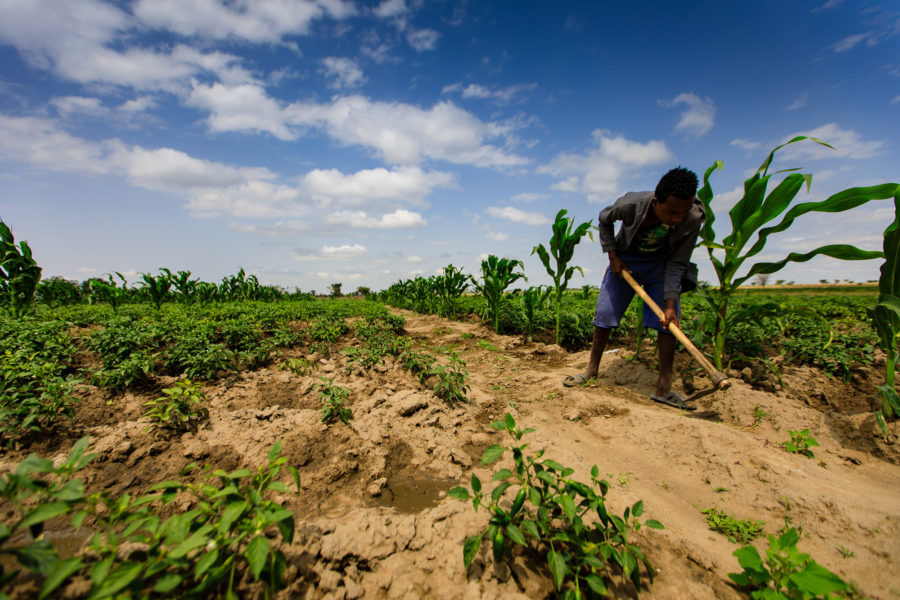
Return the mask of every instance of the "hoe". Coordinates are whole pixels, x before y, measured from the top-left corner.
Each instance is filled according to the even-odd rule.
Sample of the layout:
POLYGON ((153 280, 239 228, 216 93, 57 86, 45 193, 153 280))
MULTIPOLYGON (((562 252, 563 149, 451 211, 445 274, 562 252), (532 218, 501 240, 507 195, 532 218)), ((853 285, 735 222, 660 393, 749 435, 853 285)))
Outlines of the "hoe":
MULTIPOLYGON (((728 389, 731 385, 725 374, 717 370, 686 336, 676 324, 672 323, 668 325, 668 329, 708 374, 713 385, 710 388, 698 391, 688 397, 685 401, 692 401, 710 394, 718 390, 728 389)), ((664 313, 643 288, 637 283, 629 272, 622 270, 622 276, 635 291, 660 319, 664 320, 664 313)))

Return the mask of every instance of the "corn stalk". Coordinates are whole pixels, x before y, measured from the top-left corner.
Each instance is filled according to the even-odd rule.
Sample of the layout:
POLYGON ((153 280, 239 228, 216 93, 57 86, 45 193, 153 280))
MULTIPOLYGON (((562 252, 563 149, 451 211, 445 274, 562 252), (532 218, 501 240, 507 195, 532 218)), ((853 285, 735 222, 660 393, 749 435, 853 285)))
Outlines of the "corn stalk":
POLYGON ((525 278, 524 273, 517 273, 513 271, 517 266, 524 269, 523 261, 497 257, 490 254, 487 259, 481 262, 482 274, 480 282, 473 277, 469 276, 476 290, 482 294, 486 301, 489 315, 495 332, 499 332, 499 319, 503 293, 511 284, 521 278, 525 278))
POLYGON ((893 420, 900 416, 900 398, 895 388, 895 376, 898 346, 897 338, 900 333, 900 186, 897 186, 894 196, 895 212, 895 219, 884 232, 883 246, 885 261, 881 267, 881 274, 879 280, 879 299, 877 304, 869 311, 882 348, 886 352, 885 383, 877 388, 881 403, 881 409, 875 412, 876 420, 883 435, 887 436, 886 420, 893 420))
POLYGON ((4 222, 0 219, 0 306, 5 307, 13 318, 19 318, 31 312, 36 288, 40 280, 42 270, 33 258, 31 250, 27 242, 23 241, 16 245, 12 232, 4 222))
POLYGON ((770 235, 783 231, 789 228, 797 218, 809 212, 837 213, 855 208, 871 200, 891 198, 894 194, 897 184, 893 183, 866 187, 849 188, 818 202, 808 202, 791 205, 796 195, 805 184, 808 192, 813 175, 791 172, 770 192, 766 194, 769 181, 773 175, 798 170, 792 169, 769 174, 768 169, 777 151, 787 145, 808 139, 823 146, 833 148, 822 140, 805 136, 798 136, 774 149, 753 175, 744 182, 744 195, 729 212, 732 228, 732 232, 717 243, 713 226, 715 217, 711 204, 714 195, 708 179, 715 170, 721 170, 723 163, 717 160, 705 173, 703 186, 698 192, 698 197, 705 204, 706 220, 700 233, 701 245, 706 247, 719 282, 718 288, 713 288, 703 296, 716 316, 713 338, 713 361, 717 369, 723 369, 728 303, 733 293, 747 280, 760 274, 769 274, 777 272, 790 262, 805 262, 819 255, 845 260, 866 260, 885 256, 881 251, 869 251, 845 244, 824 245, 805 253, 790 253, 780 261, 755 263, 741 276, 736 275, 745 262, 763 250, 770 235), (763 227, 786 212, 776 225, 763 227), (755 235, 755 241, 746 249, 755 235))

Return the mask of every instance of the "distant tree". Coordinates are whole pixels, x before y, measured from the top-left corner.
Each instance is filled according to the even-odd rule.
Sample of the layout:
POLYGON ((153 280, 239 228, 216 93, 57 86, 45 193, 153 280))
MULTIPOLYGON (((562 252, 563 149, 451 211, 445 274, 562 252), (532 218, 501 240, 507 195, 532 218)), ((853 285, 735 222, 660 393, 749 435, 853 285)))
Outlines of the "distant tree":
POLYGON ((366 286, 359 286, 356 291, 356 295, 361 296, 368 296, 371 292, 370 288, 366 286))
POLYGON ((821 279, 818 281, 822 284, 827 284, 828 282, 828 280, 826 279, 821 279))
POLYGON ((82 298, 82 289, 78 282, 59 276, 50 277, 42 280, 38 283, 36 290, 36 296, 37 300, 51 306, 58 306, 76 304, 80 302, 82 298))
POLYGON ((778 281, 777 279, 775 284, 779 286, 784 285, 785 281, 786 280, 780 279, 778 281))
POLYGON ((769 279, 770 275, 766 273, 758 273, 754 278, 756 285, 763 287, 766 285, 769 279))
POLYGON ((341 297, 342 293, 341 292, 342 283, 333 283, 329 285, 330 293, 333 298, 341 297))

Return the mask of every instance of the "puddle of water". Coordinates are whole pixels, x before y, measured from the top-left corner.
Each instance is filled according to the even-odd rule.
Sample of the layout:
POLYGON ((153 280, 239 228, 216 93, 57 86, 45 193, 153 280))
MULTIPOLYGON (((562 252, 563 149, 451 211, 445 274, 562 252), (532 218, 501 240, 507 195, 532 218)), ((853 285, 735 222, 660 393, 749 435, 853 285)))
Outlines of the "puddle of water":
POLYGON ((377 505, 389 507, 403 513, 416 513, 435 506, 440 502, 440 494, 454 486, 455 482, 450 480, 438 479, 431 477, 402 477, 389 480, 387 485, 383 489, 381 495, 374 500, 377 505))

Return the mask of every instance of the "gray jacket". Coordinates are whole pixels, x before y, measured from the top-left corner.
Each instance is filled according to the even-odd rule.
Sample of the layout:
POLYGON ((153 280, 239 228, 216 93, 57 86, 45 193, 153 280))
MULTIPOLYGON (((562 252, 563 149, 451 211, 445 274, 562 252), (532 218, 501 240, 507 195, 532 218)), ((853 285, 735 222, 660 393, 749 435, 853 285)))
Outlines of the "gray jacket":
MULTIPOLYGON (((654 192, 629 192, 601 211, 598 224, 600 242, 604 252, 614 251, 624 253, 633 241, 650 208, 654 192), (614 230, 615 221, 623 222, 617 235, 614 230)), ((695 198, 693 206, 684 219, 670 231, 667 238, 668 244, 664 281, 664 299, 678 298, 680 294, 682 278, 690 265, 690 259, 705 217, 701 202, 695 198)))

